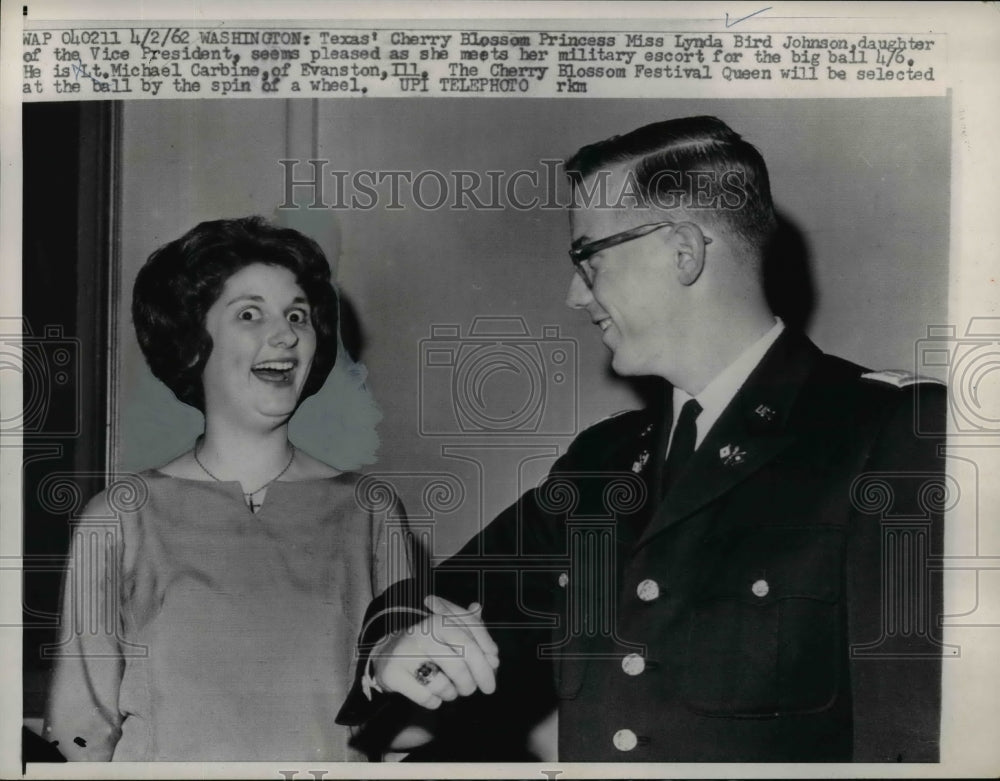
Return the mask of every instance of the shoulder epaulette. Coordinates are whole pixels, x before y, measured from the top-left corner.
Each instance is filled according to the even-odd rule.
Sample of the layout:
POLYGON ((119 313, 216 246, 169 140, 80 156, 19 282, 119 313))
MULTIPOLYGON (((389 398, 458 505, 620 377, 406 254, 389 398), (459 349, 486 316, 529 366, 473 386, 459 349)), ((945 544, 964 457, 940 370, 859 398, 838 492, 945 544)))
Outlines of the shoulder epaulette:
POLYGON ((604 417, 597 421, 591 425, 597 425, 604 422, 620 417, 636 410, 625 409, 610 414, 604 417))
POLYGON ((931 383, 941 385, 946 384, 935 378, 923 375, 919 375, 905 370, 895 370, 891 369, 865 373, 860 377, 864 380, 883 383, 899 388, 904 388, 912 385, 924 383, 931 383))
POLYGON ((608 415, 598 420, 586 427, 583 431, 588 431, 596 429, 613 420, 640 411, 640 410, 631 409, 633 410, 625 409, 608 415))

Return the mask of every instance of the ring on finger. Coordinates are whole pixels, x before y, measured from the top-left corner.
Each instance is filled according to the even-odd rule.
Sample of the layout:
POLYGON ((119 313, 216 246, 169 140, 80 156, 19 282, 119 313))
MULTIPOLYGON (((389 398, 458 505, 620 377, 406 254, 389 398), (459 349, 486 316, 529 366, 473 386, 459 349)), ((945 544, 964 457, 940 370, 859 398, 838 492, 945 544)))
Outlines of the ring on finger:
POLYGON ((438 665, 430 661, 426 661, 421 664, 414 673, 416 679, 421 685, 426 686, 430 683, 431 679, 440 671, 438 665))

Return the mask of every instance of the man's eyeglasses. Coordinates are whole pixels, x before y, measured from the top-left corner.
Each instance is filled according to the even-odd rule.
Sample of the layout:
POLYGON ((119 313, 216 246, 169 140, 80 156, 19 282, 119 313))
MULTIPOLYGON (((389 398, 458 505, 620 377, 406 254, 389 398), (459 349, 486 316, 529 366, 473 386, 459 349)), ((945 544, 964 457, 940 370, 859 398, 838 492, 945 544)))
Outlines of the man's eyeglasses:
MULTIPOLYGON (((592 288, 594 283, 593 272, 587 261, 596 254, 604 250, 645 236, 662 228, 673 227, 677 223, 669 221, 661 221, 637 226, 604 238, 585 243, 570 249, 569 254, 576 270, 588 287, 592 288)), ((705 244, 711 243, 711 238, 706 236, 704 240, 705 244)))

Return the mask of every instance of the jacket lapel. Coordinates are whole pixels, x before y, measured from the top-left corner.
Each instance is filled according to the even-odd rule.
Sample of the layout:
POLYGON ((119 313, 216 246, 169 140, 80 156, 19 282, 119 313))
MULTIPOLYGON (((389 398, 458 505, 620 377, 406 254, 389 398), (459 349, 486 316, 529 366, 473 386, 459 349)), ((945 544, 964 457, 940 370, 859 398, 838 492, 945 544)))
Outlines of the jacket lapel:
POLYGON ((798 436, 789 425, 789 418, 797 396, 820 352, 804 335, 786 330, 770 349, 713 426, 680 474, 670 493, 662 499, 636 546, 640 547, 670 526, 691 515, 728 492, 787 448, 798 436))

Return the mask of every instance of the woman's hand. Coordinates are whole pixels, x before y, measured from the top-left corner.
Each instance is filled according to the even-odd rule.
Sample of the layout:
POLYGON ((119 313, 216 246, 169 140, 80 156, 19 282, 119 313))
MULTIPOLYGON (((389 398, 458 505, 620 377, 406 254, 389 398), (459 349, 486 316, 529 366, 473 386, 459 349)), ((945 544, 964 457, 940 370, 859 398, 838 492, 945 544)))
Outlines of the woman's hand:
POLYGON ((374 680, 384 692, 401 694, 422 707, 435 710, 444 702, 479 691, 489 694, 496 690, 495 671, 499 665, 498 648, 483 624, 480 605, 472 603, 467 610, 431 594, 424 603, 433 612, 422 621, 401 632, 389 635, 373 649, 371 659, 374 680))

